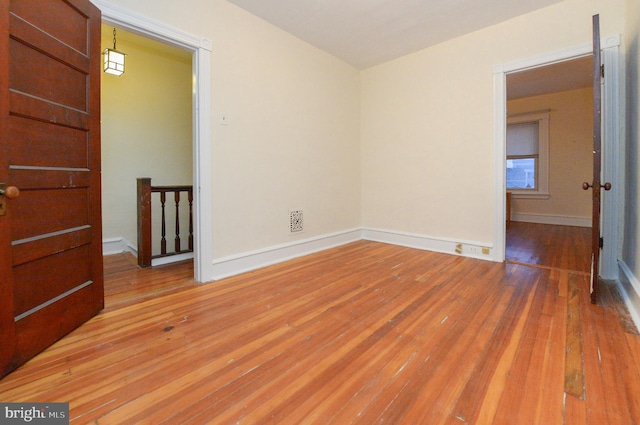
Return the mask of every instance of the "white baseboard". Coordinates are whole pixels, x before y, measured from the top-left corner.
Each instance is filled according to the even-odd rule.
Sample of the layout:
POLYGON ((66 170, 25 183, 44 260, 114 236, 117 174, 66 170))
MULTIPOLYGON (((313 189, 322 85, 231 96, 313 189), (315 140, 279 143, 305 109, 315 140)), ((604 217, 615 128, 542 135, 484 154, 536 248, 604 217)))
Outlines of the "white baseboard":
POLYGON ((275 246, 231 256, 221 258, 213 260, 213 279, 217 280, 285 261, 338 246, 342 245, 362 239, 362 233, 361 229, 354 229, 346 231, 330 234, 275 246))
POLYGON ((194 259, 194 253, 192 252, 187 253, 172 255, 164 257, 153 258, 151 262, 151 267, 158 266, 187 260, 194 259))
POLYGON ((128 252, 132 253, 133 255, 137 257, 137 250, 131 243, 124 239, 125 238, 119 237, 121 238, 115 238, 103 239, 103 254, 104 256, 128 252))
POLYGON ((365 228, 362 231, 363 235, 363 239, 368 240, 437 252, 493 261, 499 261, 494 256, 493 244, 475 241, 461 240, 455 240, 444 238, 436 238, 422 235, 388 230, 365 228), (489 251, 489 254, 483 254, 483 248, 489 251))
MULTIPOLYGON (((130 253, 136 257, 137 257, 137 248, 125 239, 121 237, 119 238, 111 238, 103 240, 103 256, 105 256, 123 253, 130 253)), ((152 259, 152 266, 158 266, 191 259, 195 258, 192 251, 191 253, 187 253, 152 259)))
POLYGON ((516 213, 512 213, 511 218, 512 221, 544 224, 559 225, 582 227, 591 227, 591 217, 561 216, 554 215, 536 214, 516 213))
POLYGON ((637 329, 640 329, 640 282, 638 279, 629 268, 623 260, 618 262, 620 272, 619 275, 619 280, 616 281, 618 287, 637 329))

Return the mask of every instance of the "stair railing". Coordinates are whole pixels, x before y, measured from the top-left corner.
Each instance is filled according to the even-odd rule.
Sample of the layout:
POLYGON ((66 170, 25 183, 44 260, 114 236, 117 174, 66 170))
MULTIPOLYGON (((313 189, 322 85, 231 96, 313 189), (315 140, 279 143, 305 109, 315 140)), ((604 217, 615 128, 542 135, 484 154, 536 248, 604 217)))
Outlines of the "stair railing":
POLYGON ((184 185, 174 186, 151 186, 151 178, 137 178, 137 219, 138 253, 138 266, 143 267, 151 267, 153 259, 166 257, 193 252, 193 187, 184 185), (152 254, 152 193, 159 193, 161 217, 160 248, 160 254, 152 254), (167 194, 173 194, 173 201, 175 205, 175 232, 173 250, 167 250, 167 225, 166 221, 167 199, 167 194), (180 209, 181 195, 185 191, 188 203, 188 236, 186 246, 183 250, 180 229, 180 209))

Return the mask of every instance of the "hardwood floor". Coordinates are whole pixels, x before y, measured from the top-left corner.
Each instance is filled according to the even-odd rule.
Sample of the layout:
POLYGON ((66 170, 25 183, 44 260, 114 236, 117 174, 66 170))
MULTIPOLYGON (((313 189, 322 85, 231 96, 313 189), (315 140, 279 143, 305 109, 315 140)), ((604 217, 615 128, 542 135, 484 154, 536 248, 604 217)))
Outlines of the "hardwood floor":
POLYGON ((193 264, 191 260, 175 264, 149 268, 138 268, 136 259, 132 254, 124 253, 105 257, 104 265, 105 281, 105 312, 142 302, 198 285, 193 279, 193 264))
POLYGON ((193 285, 188 263, 164 267, 164 272, 175 276, 160 284, 163 274, 131 268, 121 271, 107 261, 107 293, 107 309, 0 382, 0 401, 69 401, 72 423, 121 424, 438 424, 640 424, 640 336, 620 320, 612 287, 605 286, 604 305, 590 305, 587 273, 564 267, 531 267, 520 264, 501 264, 365 241, 358 242, 204 285, 193 285), (134 302, 141 285, 153 287, 156 295, 134 302))
POLYGON ((534 265, 545 267, 556 268, 588 273, 590 269, 591 249, 591 228, 530 223, 512 221, 506 230, 506 260, 510 262, 534 265))

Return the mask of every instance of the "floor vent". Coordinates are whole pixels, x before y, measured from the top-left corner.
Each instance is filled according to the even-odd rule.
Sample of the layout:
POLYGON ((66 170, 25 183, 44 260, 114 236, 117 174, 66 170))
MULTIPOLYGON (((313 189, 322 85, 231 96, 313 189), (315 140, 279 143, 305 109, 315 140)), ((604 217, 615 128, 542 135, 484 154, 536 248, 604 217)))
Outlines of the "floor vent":
POLYGON ((293 211, 289 211, 290 217, 290 231, 291 233, 302 232, 303 230, 303 211, 301 210, 291 210, 293 211))

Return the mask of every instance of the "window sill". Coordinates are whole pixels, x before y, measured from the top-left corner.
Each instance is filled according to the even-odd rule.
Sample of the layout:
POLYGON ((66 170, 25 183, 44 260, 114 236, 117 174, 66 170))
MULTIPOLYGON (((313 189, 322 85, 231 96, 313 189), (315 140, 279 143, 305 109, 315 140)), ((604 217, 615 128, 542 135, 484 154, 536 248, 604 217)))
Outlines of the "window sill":
POLYGON ((507 192, 510 192, 512 197, 514 198, 525 199, 547 199, 551 198, 549 193, 539 192, 529 192, 513 190, 508 190, 507 188, 507 192))

